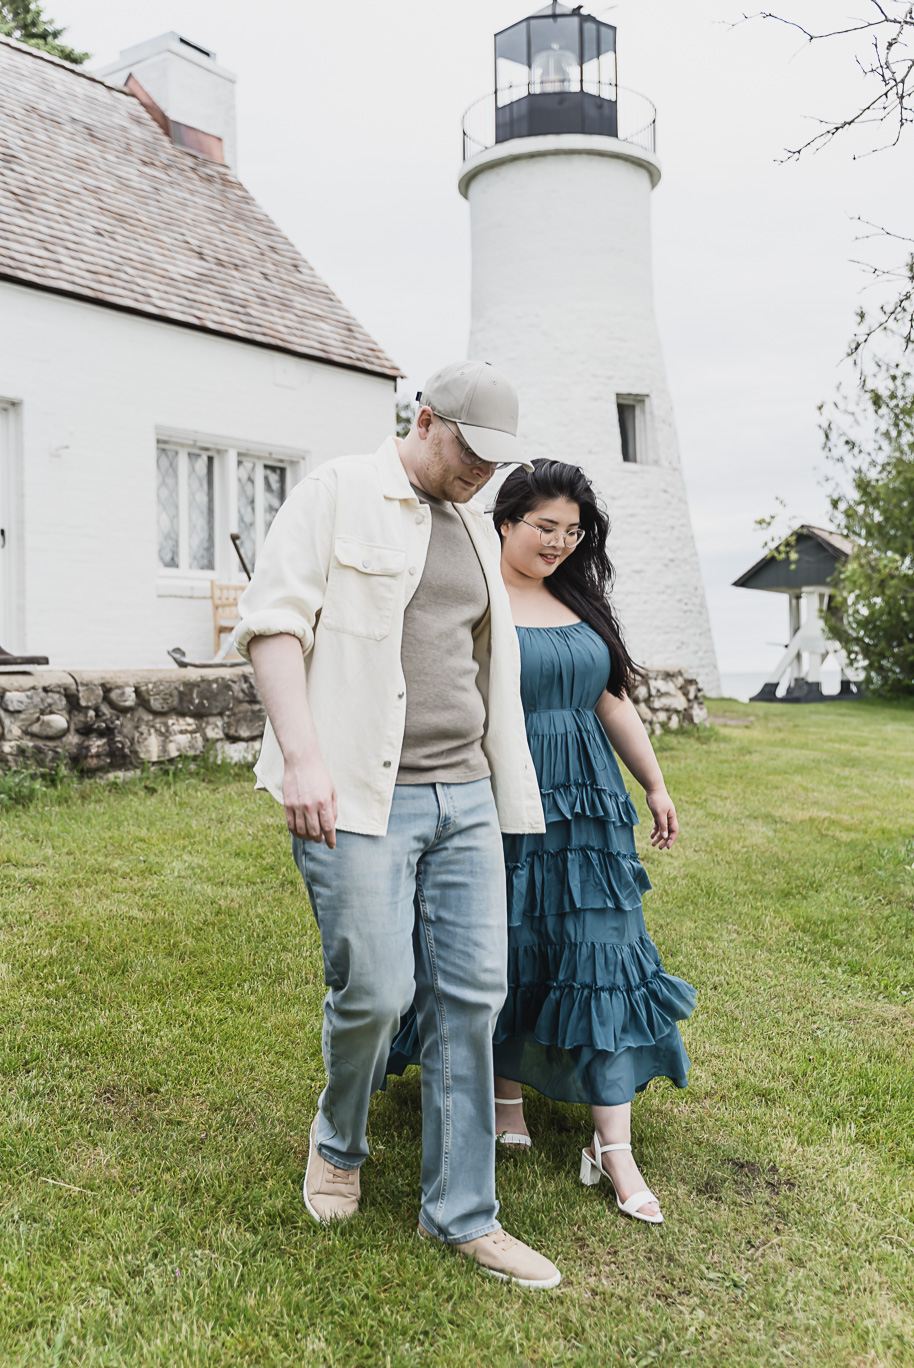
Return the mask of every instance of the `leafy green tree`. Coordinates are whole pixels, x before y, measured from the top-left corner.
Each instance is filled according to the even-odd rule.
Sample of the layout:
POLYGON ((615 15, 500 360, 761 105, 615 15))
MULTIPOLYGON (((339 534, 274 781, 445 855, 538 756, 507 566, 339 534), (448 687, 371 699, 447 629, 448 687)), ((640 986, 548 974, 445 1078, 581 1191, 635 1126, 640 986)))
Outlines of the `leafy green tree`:
POLYGON ((406 399, 396 400, 396 436, 402 439, 408 435, 417 412, 415 403, 406 399))
POLYGON ((11 37, 73 64, 80 65, 87 61, 91 54, 77 51, 58 41, 66 30, 55 26, 51 20, 44 15, 37 0, 0 0, 0 34, 11 37))
POLYGON ((903 361, 872 357, 867 372, 858 366, 858 385, 851 397, 841 392, 835 403, 823 408, 823 442, 833 473, 828 479, 833 528, 855 543, 851 554, 835 573, 827 627, 854 663, 863 667, 868 691, 885 696, 914 696, 914 377, 903 361))

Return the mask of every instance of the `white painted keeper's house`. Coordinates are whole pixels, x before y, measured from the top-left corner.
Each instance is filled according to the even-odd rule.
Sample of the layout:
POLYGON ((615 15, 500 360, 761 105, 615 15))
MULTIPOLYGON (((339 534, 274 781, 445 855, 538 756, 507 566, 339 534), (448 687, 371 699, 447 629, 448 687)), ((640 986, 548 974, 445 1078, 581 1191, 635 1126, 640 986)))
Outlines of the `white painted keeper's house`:
POLYGON ((59 668, 168 666, 167 649, 180 644, 193 659, 213 655, 211 581, 243 578, 228 533, 237 530, 251 559, 280 501, 311 465, 350 450, 373 450, 392 428, 397 369, 244 188, 235 172, 234 77, 208 52, 171 33, 126 52, 98 78, 12 40, 0 38, 0 608, 0 643, 8 652, 46 655, 59 668))

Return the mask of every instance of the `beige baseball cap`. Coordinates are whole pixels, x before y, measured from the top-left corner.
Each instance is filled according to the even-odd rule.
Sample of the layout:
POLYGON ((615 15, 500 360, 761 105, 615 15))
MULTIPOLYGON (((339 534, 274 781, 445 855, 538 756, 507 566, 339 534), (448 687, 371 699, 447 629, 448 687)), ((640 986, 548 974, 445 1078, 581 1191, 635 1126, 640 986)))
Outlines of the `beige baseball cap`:
POLYGON ((495 463, 518 463, 531 472, 534 467, 525 459, 516 437, 519 408, 517 391, 504 375, 489 363, 482 361, 464 361, 447 365, 435 373, 417 395, 417 402, 431 408, 436 415, 455 424, 467 446, 482 460, 495 463))

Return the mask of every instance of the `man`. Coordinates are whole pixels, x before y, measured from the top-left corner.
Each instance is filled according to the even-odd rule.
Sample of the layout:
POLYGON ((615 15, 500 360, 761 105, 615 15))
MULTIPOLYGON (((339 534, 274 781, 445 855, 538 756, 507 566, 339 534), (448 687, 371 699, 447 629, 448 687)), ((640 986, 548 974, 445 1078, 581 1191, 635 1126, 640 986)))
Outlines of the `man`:
POLYGON ((353 1215, 358 1209, 369 1097, 383 1084, 388 1053, 401 1017, 415 1000, 422 1062, 423 1148, 419 1234, 454 1246, 495 1276, 533 1287, 555 1286, 561 1275, 547 1259, 500 1230, 495 1194, 492 1029, 506 994, 506 916, 501 832, 543 831, 542 807, 527 746, 519 690, 519 650, 500 571, 498 539, 483 510, 467 507, 499 465, 523 461, 516 439, 518 396, 505 377, 485 362, 464 362, 442 368, 428 383, 408 437, 387 440, 373 456, 339 458, 321 465, 294 490, 271 527, 241 605, 236 641, 251 660, 269 720, 257 772, 259 784, 284 804, 293 847, 320 931, 327 984, 322 1041, 327 1080, 311 1130, 304 1198, 309 1213, 323 1224, 353 1215))

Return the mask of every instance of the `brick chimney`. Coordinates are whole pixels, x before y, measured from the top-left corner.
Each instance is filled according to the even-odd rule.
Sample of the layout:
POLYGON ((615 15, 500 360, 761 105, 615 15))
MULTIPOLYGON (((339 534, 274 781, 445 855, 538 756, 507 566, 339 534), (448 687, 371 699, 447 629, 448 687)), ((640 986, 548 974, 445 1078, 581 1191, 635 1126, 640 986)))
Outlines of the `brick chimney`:
POLYGON ((206 151, 206 141, 192 138, 194 130, 211 136, 208 155, 213 155, 211 139, 220 139, 223 157, 215 156, 237 171, 234 89, 236 75, 217 65, 215 53, 172 31, 122 51, 118 60, 92 72, 112 85, 126 85, 132 75, 131 89, 139 85, 169 121, 171 133, 177 143, 193 150, 206 151))

